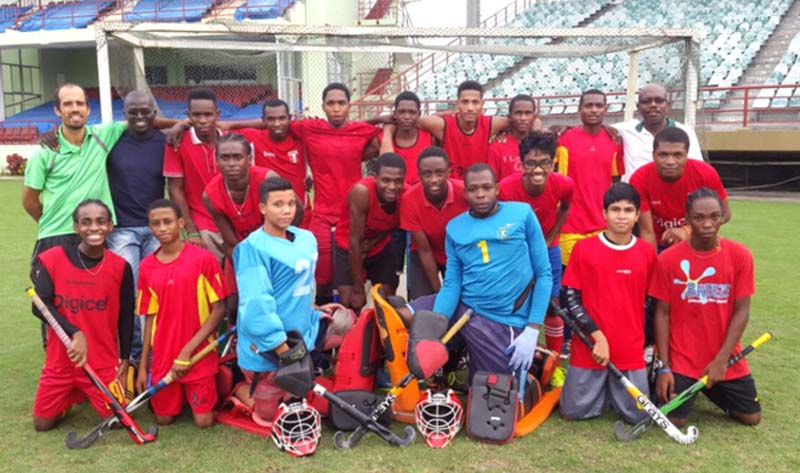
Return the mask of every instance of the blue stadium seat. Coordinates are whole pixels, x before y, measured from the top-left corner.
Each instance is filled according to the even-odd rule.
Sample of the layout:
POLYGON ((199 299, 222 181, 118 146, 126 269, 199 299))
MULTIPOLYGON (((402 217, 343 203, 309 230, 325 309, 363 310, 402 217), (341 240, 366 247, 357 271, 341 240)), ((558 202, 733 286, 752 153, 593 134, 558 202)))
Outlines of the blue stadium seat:
POLYGON ((283 16, 287 8, 294 4, 294 0, 246 0, 243 4, 238 7, 234 13, 234 19, 238 20, 251 19, 272 19, 279 18, 283 16))

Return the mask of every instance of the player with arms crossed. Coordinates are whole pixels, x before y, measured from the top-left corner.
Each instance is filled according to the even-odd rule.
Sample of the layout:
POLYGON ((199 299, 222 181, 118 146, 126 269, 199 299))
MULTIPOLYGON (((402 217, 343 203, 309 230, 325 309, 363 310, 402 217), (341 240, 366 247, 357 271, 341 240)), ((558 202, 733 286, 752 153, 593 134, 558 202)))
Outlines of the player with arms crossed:
MULTIPOLYGON (((757 425, 761 419, 761 409, 755 384, 746 361, 742 359, 727 369, 726 361, 741 350, 740 340, 749 320, 751 298, 755 291, 753 258, 746 246, 718 236, 719 229, 725 217, 723 199, 713 190, 703 187, 689 194, 686 205, 686 218, 691 228, 690 238, 671 247, 660 254, 649 292, 656 300, 655 333, 658 352, 657 367, 657 395, 664 403, 705 375, 709 377, 703 393, 729 416, 746 425, 757 425)), ((693 400, 685 403, 669 414, 669 418, 677 427, 685 424, 691 411, 693 400)))
MULTIPOLYGON (((489 146, 489 157, 488 162, 501 182, 506 177, 519 172, 523 170, 520 154, 520 140, 530 133, 536 123, 536 108, 534 100, 530 95, 520 94, 511 99, 509 104, 508 131, 497 136, 489 146)), ((540 123, 537 128, 541 128, 540 123)))
MULTIPOLYGON (((562 271, 559 238, 560 231, 567 218, 572 201, 574 186, 573 180, 567 176, 553 172, 553 165, 557 144, 557 138, 553 133, 533 132, 520 140, 518 152, 524 171, 507 177, 499 183, 499 201, 515 201, 529 204, 536 215, 545 236, 551 268, 553 285, 550 299, 554 302, 558 302, 562 271)), ((544 319, 547 348, 558 353, 562 348, 564 325, 563 321, 557 314, 548 313, 544 319)))
POLYGON ((148 212, 149 227, 161 244, 161 248, 141 262, 138 285, 137 312, 146 316, 142 357, 137 378, 137 390, 141 392, 147 388, 148 374, 156 381, 171 373, 175 381, 157 393, 150 401, 159 425, 171 424, 180 413, 186 400, 190 403, 196 427, 205 428, 214 424, 213 408, 217 401, 215 376, 218 369, 218 358, 216 352, 212 352, 191 366, 189 359, 213 341, 213 335, 222 317, 226 293, 219 264, 211 252, 183 241, 180 236, 184 223, 180 207, 174 202, 162 198, 150 205, 148 212), (152 351, 152 363, 147 365, 152 351))
POLYGON ((647 414, 637 408, 636 402, 617 379, 604 368, 611 360, 643 393, 648 394, 648 383, 643 354, 645 317, 643 308, 649 281, 656 262, 655 250, 632 233, 639 215, 640 199, 635 189, 627 183, 616 183, 605 193, 603 203, 607 229, 596 236, 579 241, 575 246, 562 283, 561 303, 583 332, 594 339, 595 345, 592 351, 583 343, 573 344, 569 367, 560 397, 560 409, 563 416, 571 420, 585 419, 598 416, 610 405, 627 422, 636 423, 647 414))
POLYGON ((723 214, 722 224, 727 223, 732 216, 726 193, 718 173, 712 166, 700 160, 688 159, 690 139, 683 129, 676 127, 667 127, 657 134, 653 143, 653 161, 639 168, 630 179, 631 184, 635 187, 642 197, 642 215, 640 221, 640 237, 660 250, 689 238, 691 231, 685 217, 686 196, 701 187, 706 187, 715 191, 722 198, 723 214))
POLYGON ((274 383, 279 367, 301 362, 293 357, 306 348, 314 349, 320 331, 320 318, 322 314, 343 307, 337 304, 328 304, 317 310, 314 306, 314 271, 318 256, 316 240, 311 232, 290 225, 294 218, 297 205, 291 182, 278 177, 270 177, 261 184, 259 208, 264 218, 263 228, 250 234, 234 251, 234 264, 240 290, 237 352, 239 366, 243 369, 247 382, 256 385, 251 389, 254 403, 254 416, 268 422, 272 421, 282 400, 289 395, 274 383), (291 337, 286 332, 294 332, 300 336, 291 337))
MULTIPOLYGON (((123 259, 105 248, 106 240, 113 228, 110 208, 100 200, 84 200, 73 210, 73 227, 80 243, 64 243, 39 254, 34 260, 32 276, 36 291, 65 332, 72 338, 72 346, 67 350, 52 329, 48 327, 45 362, 40 378, 33 407, 34 429, 41 432, 55 427, 72 405, 87 398, 96 412, 104 419, 112 414, 101 394, 81 369, 87 361, 104 383, 108 384, 116 380, 124 383, 128 368, 128 358, 131 346, 134 319, 133 306, 133 277, 130 265, 123 259)), ((44 317, 34 308, 34 314, 44 321, 44 317)))
POLYGON ((340 294, 342 305, 358 310, 366 303, 365 276, 374 284, 381 283, 387 295, 393 295, 398 284, 397 267, 398 254, 403 248, 392 239, 392 232, 399 227, 401 202, 400 198, 404 186, 405 162, 398 154, 385 153, 376 160, 376 175, 364 178, 352 186, 337 225, 334 255, 336 263, 334 282, 340 294))
POLYGON ((405 230, 411 232, 411 247, 408 266, 409 290, 409 301, 437 292, 441 289, 440 275, 444 275, 447 258, 445 250, 445 227, 450 220, 468 209, 462 181, 450 178, 451 173, 449 157, 444 150, 436 146, 432 146, 421 152, 415 165, 421 181, 407 190, 403 195, 403 204, 400 210, 400 226, 405 230))
POLYGON ((470 378, 478 371, 505 373, 527 372, 532 362, 540 328, 551 293, 552 281, 546 246, 540 225, 529 205, 515 202, 497 202, 498 187, 494 173, 486 163, 472 165, 466 172, 464 183, 470 210, 452 219, 446 226, 447 268, 442 288, 436 296, 433 311, 449 318, 471 308, 475 313, 461 331, 468 349, 470 378))

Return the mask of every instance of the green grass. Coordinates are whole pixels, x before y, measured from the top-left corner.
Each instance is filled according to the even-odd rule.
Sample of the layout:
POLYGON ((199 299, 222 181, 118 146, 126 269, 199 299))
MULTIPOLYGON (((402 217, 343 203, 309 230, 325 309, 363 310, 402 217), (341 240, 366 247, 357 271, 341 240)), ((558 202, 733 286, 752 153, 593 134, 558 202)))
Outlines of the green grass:
MULTIPOLYGON (((800 471, 800 424, 797 405, 800 330, 796 310, 800 275, 796 229, 800 220, 800 204, 734 201, 734 220, 724 228, 724 235, 749 245, 756 259, 757 293, 753 301, 751 320, 744 338, 748 342, 767 329, 773 331, 777 338, 748 358, 759 389, 764 412, 762 424, 753 428, 741 426, 727 419, 705 399, 698 401, 692 421, 702 432, 695 446, 678 446, 656 428, 632 444, 615 442, 612 433, 614 416, 608 414, 596 420, 566 423, 556 414, 531 435, 501 447, 473 442, 461 433, 452 446, 444 450, 430 450, 419 440, 410 449, 391 448, 370 435, 352 452, 335 451, 332 444, 332 429, 326 428, 316 456, 297 460, 277 451, 271 441, 220 425, 202 432, 194 428, 186 415, 176 425, 162 428, 158 443, 136 447, 124 432, 113 431, 86 451, 69 451, 63 446, 64 435, 71 430, 86 432, 100 420, 86 404, 74 409, 58 429, 43 434, 32 431, 31 408, 43 357, 39 342, 38 324, 29 312, 29 302, 23 291, 28 283, 29 256, 35 239, 35 226, 19 205, 21 182, 0 182, 0 202, 6 202, 0 251, 4 255, 0 295, 7 303, 1 308, 0 327, 4 342, 0 346, 0 439, 0 471, 226 471, 297 471, 312 472, 345 471, 362 473, 374 471, 614 471, 722 471, 783 472, 800 471)), ((144 428, 154 420, 144 409, 135 416, 144 428)))

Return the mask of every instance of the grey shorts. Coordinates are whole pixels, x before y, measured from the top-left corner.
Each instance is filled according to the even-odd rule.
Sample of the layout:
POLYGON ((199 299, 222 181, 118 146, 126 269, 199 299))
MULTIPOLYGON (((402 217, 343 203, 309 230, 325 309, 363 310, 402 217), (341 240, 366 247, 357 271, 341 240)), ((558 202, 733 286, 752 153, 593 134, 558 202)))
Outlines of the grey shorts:
MULTIPOLYGON (((433 294, 434 291, 424 271, 419 255, 416 251, 409 251, 407 278, 408 284, 409 300, 413 300, 426 295, 433 294)), ((444 278, 445 267, 437 265, 438 272, 444 278)))
MULTIPOLYGON (((598 416, 609 407, 619 414, 628 423, 635 424, 648 415, 644 411, 638 409, 635 401, 616 377, 605 369, 601 370, 586 369, 569 366, 560 397, 559 405, 562 416, 575 420, 586 419, 598 416)), ((625 376, 645 394, 649 395, 646 369, 622 371, 625 376)))

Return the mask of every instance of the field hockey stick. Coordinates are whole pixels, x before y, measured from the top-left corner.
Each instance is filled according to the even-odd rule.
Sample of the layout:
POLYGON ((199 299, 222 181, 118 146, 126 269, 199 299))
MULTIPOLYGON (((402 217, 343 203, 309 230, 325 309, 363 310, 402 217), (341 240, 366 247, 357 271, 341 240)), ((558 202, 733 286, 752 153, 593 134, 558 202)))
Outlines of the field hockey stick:
MULTIPOLYGON (((369 415, 370 419, 375 423, 386 412, 390 409, 399 395, 416 377, 409 371, 401 380, 398 385, 391 388, 382 402, 375 406, 369 415)), ((358 427, 346 438, 345 433, 341 431, 337 431, 334 436, 334 444, 337 449, 349 449, 356 445, 364 435, 366 433, 367 427, 362 424, 358 427)), ((446 344, 469 320, 473 312, 472 309, 467 309, 463 314, 447 331, 440 340, 442 344, 446 344)))
MULTIPOLYGON (((703 377, 687 388, 660 408, 661 413, 666 415, 673 411, 695 396, 707 385, 708 376, 704 375, 703 377)), ((652 418, 648 417, 639 422, 630 429, 626 429, 624 423, 620 421, 615 422, 614 435, 617 440, 626 442, 634 440, 640 436, 650 428, 653 424, 652 418)), ((773 335, 771 332, 766 332, 738 353, 728 359, 726 367, 730 367, 746 356, 761 345, 772 339, 773 335)))
MULTIPOLYGON (((151 426, 146 434, 140 428, 124 409, 88 363, 85 363, 82 368, 84 372, 95 386, 100 392, 105 402, 108 404, 114 415, 124 427, 132 439, 138 444, 143 444, 155 441, 157 437, 158 430, 156 426, 151 426)), ((54 331, 57 336, 67 349, 71 347, 72 341, 68 334, 64 331, 45 304, 36 293, 35 289, 31 287, 26 290, 27 295, 31 298, 34 304, 54 331)))
MULTIPOLYGON (((688 426, 686 434, 682 433, 657 407, 656 405, 629 380, 625 376, 613 363, 609 361, 606 367, 623 385, 632 398, 634 398, 639 406, 644 410, 654 423, 664 430, 671 438, 680 444, 687 445, 694 443, 699 435, 699 430, 694 426, 688 426)), ((594 343, 578 326, 574 319, 569 315, 565 309, 558 308, 551 304, 554 311, 567 323, 590 350, 594 349, 594 343)))
MULTIPOLYGON (((103 421, 82 437, 78 438, 76 432, 68 432, 65 440, 66 446, 70 449, 83 449, 87 448, 97 441, 100 437, 110 430, 118 421, 116 417, 109 417, 103 421)), ((125 411, 130 414, 143 405, 158 392, 167 386, 174 380, 170 372, 157 383, 141 393, 129 403, 125 407, 125 411)), ((190 358, 190 367, 215 349, 236 331, 236 327, 234 326, 190 358)))

